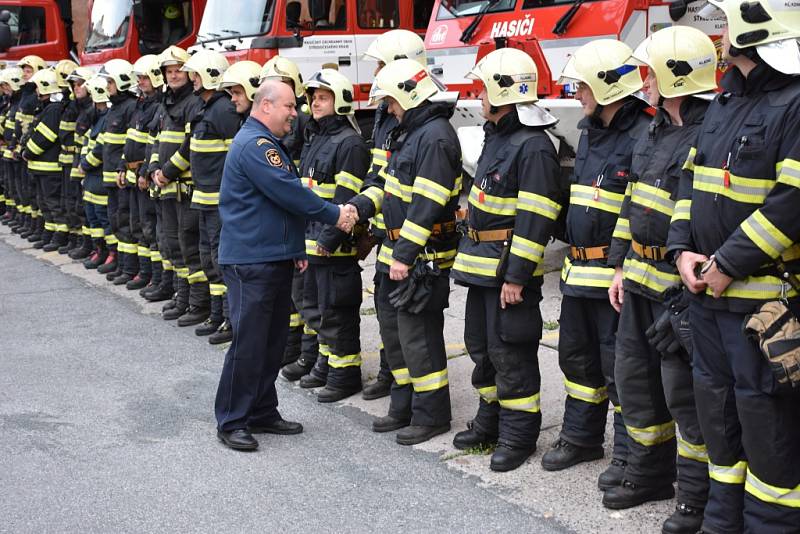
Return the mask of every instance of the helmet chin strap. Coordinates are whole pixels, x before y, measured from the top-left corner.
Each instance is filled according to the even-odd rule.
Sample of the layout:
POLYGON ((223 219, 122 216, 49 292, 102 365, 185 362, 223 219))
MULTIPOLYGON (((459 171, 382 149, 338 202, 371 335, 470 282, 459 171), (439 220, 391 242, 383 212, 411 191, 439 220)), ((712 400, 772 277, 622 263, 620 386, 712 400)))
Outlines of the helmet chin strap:
POLYGON ((601 120, 600 116, 605 106, 602 105, 598 103, 589 118, 593 121, 601 121, 601 120))
POLYGON ((731 44, 729 48, 729 52, 730 56, 734 57, 738 57, 740 56, 745 57, 757 63, 764 62, 757 53, 756 48, 754 47, 739 48, 731 44))

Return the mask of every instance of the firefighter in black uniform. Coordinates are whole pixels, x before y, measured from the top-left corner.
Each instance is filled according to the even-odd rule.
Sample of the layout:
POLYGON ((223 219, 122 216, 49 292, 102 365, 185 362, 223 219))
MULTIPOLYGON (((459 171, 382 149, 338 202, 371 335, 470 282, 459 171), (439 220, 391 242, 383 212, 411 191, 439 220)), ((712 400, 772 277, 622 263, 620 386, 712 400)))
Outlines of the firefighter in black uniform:
POLYGON ((126 135, 126 140, 123 150, 123 156, 117 168, 119 182, 126 182, 130 216, 130 234, 132 238, 132 247, 136 246, 137 272, 131 277, 129 272, 115 283, 125 282, 126 290, 142 290, 154 279, 153 254, 157 251, 155 201, 151 198, 146 175, 146 161, 149 129, 159 108, 162 93, 159 89, 163 86, 163 78, 156 55, 144 55, 132 65, 132 71, 136 79, 139 94, 126 135))
POLYGON ((108 191, 108 213, 114 237, 108 242, 110 250, 106 263, 96 269, 116 285, 124 284, 138 272, 138 260, 130 229, 130 207, 127 182, 118 180, 118 168, 121 163, 128 129, 132 121, 137 100, 131 92, 135 81, 131 64, 127 60, 113 59, 104 64, 98 75, 107 79, 110 105, 102 138, 103 142, 103 182, 108 191))
POLYGON ((387 144, 391 154, 384 176, 383 191, 377 184, 365 190, 351 201, 363 222, 382 210, 387 230, 387 238, 381 247, 376 267, 382 274, 377 290, 376 305, 382 307, 381 337, 394 378, 388 415, 373 422, 373 431, 384 432, 403 428, 396 436, 397 443, 408 445, 423 442, 449 430, 451 416, 446 354, 443 336, 444 312, 449 300, 449 270, 453 264, 457 247, 455 215, 461 184, 460 144, 449 120, 453 112, 452 104, 429 101, 439 90, 426 70, 416 60, 400 59, 389 64, 378 73, 371 92, 372 100, 387 99, 389 112, 398 117, 400 125, 392 131, 387 144), (413 300, 407 297, 412 288, 415 294, 413 300))
MULTIPOLYGON (((362 298, 360 268, 352 236, 334 227, 311 221, 306 228, 305 240, 309 266, 304 274, 302 314, 305 322, 318 333, 320 355, 309 374, 301 379, 300 385, 307 388, 325 386, 318 394, 318 402, 336 402, 361 390, 360 316, 359 311, 362 298)), ((312 116, 305 129, 305 144, 301 155, 300 178, 303 185, 316 193, 321 198, 336 205, 345 203, 360 191, 369 165, 368 150, 355 121, 352 82, 333 69, 322 69, 314 74, 305 84, 312 116)))
MULTIPOLYGON (((210 313, 206 310, 204 322, 194 332, 201 337, 214 334, 229 316, 226 294, 227 290, 218 265, 218 252, 221 223, 219 216, 219 194, 223 169, 228 149, 242 122, 242 118, 226 93, 218 88, 222 78, 229 65, 225 57, 216 52, 200 50, 182 68, 190 73, 195 89, 204 101, 203 106, 192 121, 188 156, 193 173, 194 186, 191 201, 192 211, 196 214, 199 234, 199 258, 203 272, 207 280, 210 294, 210 313)), ((181 151, 187 146, 185 141, 181 151)), ((187 323, 188 315, 183 318, 187 323)))
POLYGON ((59 162, 62 168, 60 208, 64 218, 68 234, 67 242, 57 249, 60 254, 66 254, 71 250, 77 247, 82 238, 79 222, 73 215, 73 205, 70 201, 70 175, 75 156, 75 144, 74 140, 75 122, 80 108, 71 89, 68 79, 78 66, 75 62, 67 59, 58 62, 54 68, 62 97, 62 110, 58 133, 60 147, 59 162))
MULTIPOLYGON (((185 258, 190 258, 193 264, 199 265, 199 241, 196 231, 192 242, 190 232, 182 235, 180 222, 185 215, 191 219, 190 206, 191 171, 188 160, 178 152, 187 135, 190 121, 202 105, 202 99, 193 94, 193 85, 189 81, 187 72, 180 70, 189 58, 187 51, 172 45, 161 54, 161 65, 168 87, 164 97, 163 108, 160 116, 158 137, 152 149, 150 169, 151 177, 159 189, 163 242, 160 248, 162 256, 169 261, 175 273, 174 283, 175 293, 174 299, 166 303, 163 309, 163 319, 176 320, 189 310, 191 290, 189 280, 190 271, 185 258)), ((194 290, 195 305, 208 307, 208 287, 201 270, 194 279, 199 286, 194 290)), ((145 298, 164 297, 158 292, 151 292, 145 298)), ((168 264, 164 263, 165 270, 168 264)))
MULTIPOLYGON (((722 38, 722 58, 729 66, 720 83, 722 90, 708 108, 698 136, 688 154, 680 187, 678 204, 669 235, 668 250, 676 256, 680 277, 693 294, 688 312, 693 342, 694 387, 701 430, 708 450, 710 489, 702 526, 703 532, 799 532, 800 512, 800 389, 778 382, 787 375, 773 374, 773 368, 757 344, 742 332, 750 314, 758 311, 766 302, 783 303, 791 310, 783 319, 800 311, 796 284, 782 273, 800 273, 800 218, 796 215, 800 200, 800 55, 797 39, 800 35, 800 9, 788 2, 711 0, 710 12, 702 13, 712 18, 724 14, 728 24, 722 38)), ((797 345, 787 338, 783 343, 769 344, 770 355, 779 355, 797 345)), ((767 331, 762 334, 767 341, 775 334, 767 331)))
POLYGON ((598 483, 602 490, 619 484, 627 451, 627 438, 614 382, 614 354, 618 315, 609 302, 607 291, 613 281, 614 269, 606 266, 607 255, 629 177, 633 144, 646 132, 650 117, 642 110, 647 105, 631 95, 643 87, 638 67, 627 64, 632 50, 622 42, 604 39, 585 44, 570 58, 561 75, 562 81, 578 82, 576 97, 583 106, 586 116, 578 125, 582 129, 571 182, 569 208, 566 219, 566 233, 570 246, 561 274, 562 297, 559 340, 559 364, 565 376, 566 400, 561 435, 542 459, 542 468, 552 471, 564 469, 581 462, 602 458, 609 398, 614 405, 614 448, 611 466, 601 476, 598 483))
POLYGON ((21 69, 17 67, 8 67, 0 73, 0 85, 9 97, 9 105, 2 126, 2 138, 3 142, 2 159, 3 170, 7 186, 6 193, 6 202, 7 210, 4 218, 12 232, 19 233, 25 221, 25 214, 22 208, 21 200, 16 181, 16 169, 17 163, 14 157, 13 150, 16 143, 15 134, 15 117, 19 106, 21 95, 20 90, 23 82, 21 69))
POLYGON ((635 50, 632 61, 648 65, 646 88, 650 104, 658 110, 647 132, 637 143, 634 149, 629 183, 614 233, 608 263, 617 270, 609 294, 611 304, 621 315, 617 334, 615 376, 629 439, 629 449, 623 484, 605 491, 602 501, 606 507, 617 509, 632 507, 648 501, 669 498, 674 494, 672 483, 676 477, 676 447, 679 455, 677 466, 678 506, 673 516, 664 523, 663 532, 693 534, 699 530, 708 491, 707 454, 698 423, 692 387, 691 355, 680 346, 660 353, 648 343, 646 331, 668 311, 663 304, 667 290, 681 283, 676 270, 666 257, 666 240, 675 205, 683 162, 702 121, 709 101, 691 96, 716 89, 716 54, 713 42, 701 31, 690 27, 676 26, 657 31, 635 50), (675 422, 680 426, 680 437, 676 439, 675 422))
POLYGON ((489 466, 494 471, 516 470, 535 451, 541 425, 540 398, 540 377, 537 354, 543 324, 539 308, 543 271, 538 269, 561 207, 557 202, 560 185, 560 168, 555 148, 543 128, 556 123, 555 119, 533 104, 536 100, 537 68, 531 57, 518 49, 504 48, 490 53, 473 68, 467 77, 480 80, 484 87, 481 95, 486 123, 483 151, 478 162, 475 182, 469 195, 468 230, 461 240, 451 275, 455 282, 468 287, 464 334, 466 348, 475 364, 471 382, 480 396, 478 412, 468 429, 455 435, 453 444, 460 449, 497 444, 489 466))
MULTIPOLYGON (((14 215, 13 186, 10 186, 7 177, 5 164, 0 163, 0 215, 1 213, 0 222, 6 226, 14 215)), ((13 93, 8 85, 4 80, 5 64, 0 71, 0 128, 4 125, 9 111, 11 107, 11 98, 13 93)), ((4 143, 0 138, 0 146, 4 143)))
POLYGON ((47 252, 56 250, 67 241, 66 217, 61 209, 61 194, 62 170, 59 162, 60 146, 57 134, 63 106, 57 96, 61 96, 56 74, 51 68, 36 73, 31 77, 40 101, 40 107, 30 126, 22 156, 27 162, 28 173, 32 182, 36 187, 36 195, 38 206, 42 213, 44 224, 40 239, 33 244, 34 248, 46 248, 47 252))

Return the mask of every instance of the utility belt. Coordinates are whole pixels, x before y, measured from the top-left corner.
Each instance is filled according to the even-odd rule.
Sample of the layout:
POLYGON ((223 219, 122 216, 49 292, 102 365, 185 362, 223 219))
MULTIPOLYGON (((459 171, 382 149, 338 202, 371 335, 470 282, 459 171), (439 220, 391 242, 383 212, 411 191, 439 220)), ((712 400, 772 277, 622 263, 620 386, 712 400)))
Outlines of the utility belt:
POLYGON ((136 172, 141 166, 144 162, 142 161, 136 161, 132 162, 126 162, 126 168, 129 170, 136 172))
MULTIPOLYGON (((435 223, 432 227, 431 232, 431 236, 437 236, 454 233, 456 230, 456 220, 452 221, 448 221, 443 223, 435 223)), ((393 241, 399 239, 401 230, 400 228, 390 229, 386 228, 386 234, 389 239, 393 241)))
POLYGON ((607 260, 610 245, 603 245, 605 246, 586 247, 570 246, 570 254, 572 258, 583 261, 594 260, 607 260))
POLYGON ((466 230, 465 235, 475 243, 486 242, 492 242, 507 241, 511 239, 513 235, 513 228, 480 231, 470 227, 466 230))
POLYGON ((656 261, 661 261, 666 258, 667 250, 667 246, 643 245, 632 239, 631 246, 634 252, 641 257, 656 261))

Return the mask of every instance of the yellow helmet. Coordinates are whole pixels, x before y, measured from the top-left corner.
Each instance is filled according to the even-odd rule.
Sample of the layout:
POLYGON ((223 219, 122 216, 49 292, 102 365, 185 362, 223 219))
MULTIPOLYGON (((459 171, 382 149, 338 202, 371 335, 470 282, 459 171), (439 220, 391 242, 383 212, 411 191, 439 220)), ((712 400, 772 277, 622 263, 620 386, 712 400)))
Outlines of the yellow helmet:
POLYGON ((672 26, 657 31, 643 41, 632 54, 632 59, 651 68, 656 77, 659 94, 666 98, 676 97, 712 91, 716 88, 716 49, 710 38, 703 32, 695 28, 686 26, 672 26))
POLYGON ((234 86, 238 85, 242 86, 247 97, 251 101, 253 101, 254 95, 259 86, 261 67, 257 62, 245 60, 235 63, 223 73, 219 88, 222 89, 228 89, 234 86))
POLYGON ((736 47, 743 48, 771 43, 784 40, 800 38, 800 9, 795 0, 708 0, 710 5, 703 9, 701 14, 712 18, 720 10, 727 20, 728 33, 731 44, 736 47))
POLYGON ((164 67, 174 65, 184 65, 190 58, 189 53, 184 49, 174 45, 172 45, 165 49, 159 56, 159 66, 164 67))
POLYGON ((129 90, 133 88, 134 82, 133 66, 127 61, 123 59, 112 59, 105 63, 101 68, 98 75, 114 81, 117 87, 117 90, 121 92, 129 90))
POLYGON ((370 92, 370 103, 372 104, 388 96, 394 98, 404 110, 413 109, 440 91, 425 68, 415 61, 410 59, 400 59, 387 64, 376 76, 370 92))
POLYGON ((87 89, 91 98, 94 103, 105 103, 109 102, 109 95, 107 87, 107 78, 98 75, 96 75, 86 81, 87 89))
POLYGON ((275 56, 265 63, 261 72, 260 83, 267 79, 277 79, 283 81, 287 79, 293 82, 296 97, 300 98, 304 93, 303 81, 302 76, 298 67, 293 61, 281 56, 275 56))
POLYGON ((217 90, 223 74, 229 67, 229 62, 221 53, 209 50, 200 50, 193 54, 180 70, 192 73, 194 73, 200 77, 202 83, 202 87, 207 90, 217 90))
POLYGON ((427 67, 427 58, 423 40, 415 33, 411 31, 402 29, 395 29, 382 34, 372 41, 364 55, 364 59, 372 59, 386 64, 398 59, 411 59, 416 61, 424 67, 427 67))
POLYGON ((538 100, 536 89, 538 74, 536 64, 530 56, 521 50, 514 48, 501 48, 491 52, 481 59, 465 77, 469 79, 480 80, 484 84, 490 104, 494 106, 523 103, 532 103, 538 100))
POLYGON ((21 67, 28 66, 34 69, 34 71, 40 71, 47 68, 47 63, 40 57, 36 55, 27 55, 22 58, 17 62, 17 66, 21 67))
POLYGON ((10 67, 3 70, 1 74, 0 83, 7 83, 13 91, 19 91, 24 83, 22 70, 18 67, 10 67))
POLYGON ((334 95, 334 110, 337 115, 351 115, 355 113, 353 85, 343 74, 335 70, 329 69, 323 69, 314 73, 308 81, 304 85, 308 98, 309 104, 311 101, 311 96, 316 89, 323 88, 331 91, 334 95))
POLYGON ((147 76, 155 89, 163 86, 164 82, 163 74, 160 67, 160 61, 158 55, 149 54, 140 57, 133 65, 133 74, 136 76, 147 76))
POLYGON ((58 62, 54 67, 58 80, 58 84, 60 88, 69 88, 68 78, 78 66, 73 60, 65 59, 58 62))
POLYGON ((599 39, 588 43, 579 48, 569 59, 561 73, 558 83, 563 84, 573 81, 582 82, 589 86, 596 101, 601 105, 606 105, 620 100, 640 90, 644 86, 638 67, 628 63, 632 53, 631 49, 624 43, 610 39, 599 39))
POLYGON ((55 71, 52 69, 45 69, 37 72, 30 78, 29 82, 34 83, 38 93, 42 96, 54 94, 59 92, 58 78, 55 71))
POLYGON ((76 81, 80 80, 86 82, 96 74, 94 70, 90 68, 86 67, 81 67, 79 66, 68 76, 67 81, 69 82, 76 81))

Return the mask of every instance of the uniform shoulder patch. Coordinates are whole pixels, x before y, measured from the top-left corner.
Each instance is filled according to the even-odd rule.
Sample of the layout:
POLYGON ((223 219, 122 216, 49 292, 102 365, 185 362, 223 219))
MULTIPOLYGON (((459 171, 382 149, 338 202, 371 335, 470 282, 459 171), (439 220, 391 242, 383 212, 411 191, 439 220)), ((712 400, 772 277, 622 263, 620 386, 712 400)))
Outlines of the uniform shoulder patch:
POLYGON ((273 144, 269 139, 265 138, 258 138, 257 142, 257 146, 261 146, 265 144, 273 145, 271 144, 273 144))
POLYGON ((269 148, 265 153, 266 161, 271 165, 275 167, 283 167, 283 161, 280 154, 277 149, 273 148, 269 148))

